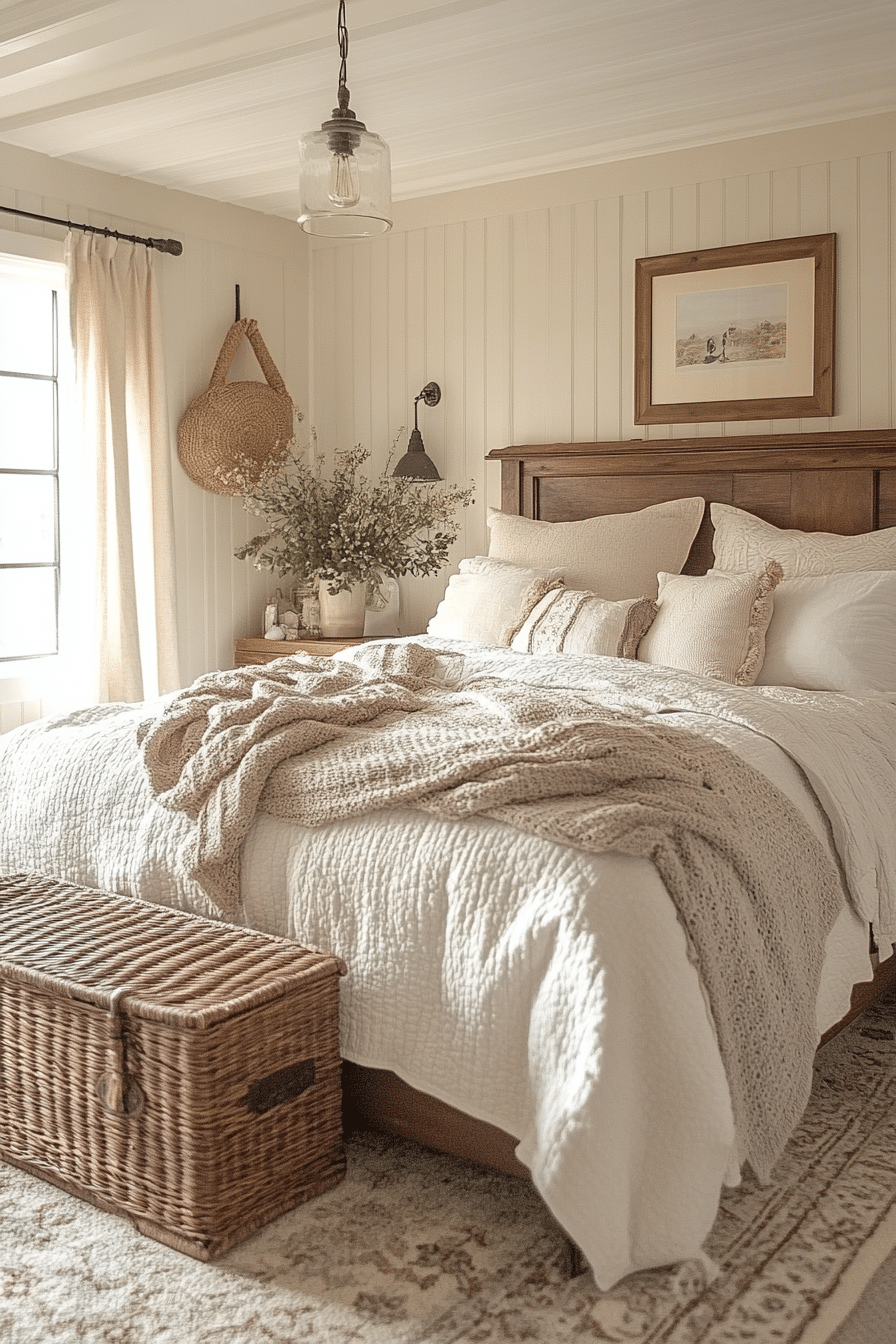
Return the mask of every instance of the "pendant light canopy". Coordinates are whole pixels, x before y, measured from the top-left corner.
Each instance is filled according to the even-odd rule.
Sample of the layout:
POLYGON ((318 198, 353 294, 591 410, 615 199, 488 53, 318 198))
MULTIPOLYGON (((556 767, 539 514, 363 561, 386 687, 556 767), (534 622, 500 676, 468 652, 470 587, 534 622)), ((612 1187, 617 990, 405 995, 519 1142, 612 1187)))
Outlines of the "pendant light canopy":
POLYGON ((392 224, 390 151, 387 144, 377 135, 369 131, 349 107, 350 93, 346 85, 348 42, 344 0, 340 0, 337 27, 339 50, 341 59, 336 107, 330 120, 323 123, 320 130, 300 136, 300 194, 301 212, 297 220, 304 231, 314 234, 333 237, 364 237, 387 232, 392 224))

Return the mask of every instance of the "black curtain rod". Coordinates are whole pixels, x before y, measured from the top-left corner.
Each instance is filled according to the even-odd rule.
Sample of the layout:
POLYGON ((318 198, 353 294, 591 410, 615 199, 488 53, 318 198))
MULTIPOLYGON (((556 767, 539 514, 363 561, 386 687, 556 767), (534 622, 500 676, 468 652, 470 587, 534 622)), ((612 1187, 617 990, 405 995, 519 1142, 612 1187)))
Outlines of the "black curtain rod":
POLYGON ((180 256, 183 251, 183 245, 179 240, 142 237, 128 234, 106 228, 77 223, 67 220, 56 218, 19 209, 0 205, 0 211, 36 220, 60 225, 69 228, 132 242, 175 256, 180 256))

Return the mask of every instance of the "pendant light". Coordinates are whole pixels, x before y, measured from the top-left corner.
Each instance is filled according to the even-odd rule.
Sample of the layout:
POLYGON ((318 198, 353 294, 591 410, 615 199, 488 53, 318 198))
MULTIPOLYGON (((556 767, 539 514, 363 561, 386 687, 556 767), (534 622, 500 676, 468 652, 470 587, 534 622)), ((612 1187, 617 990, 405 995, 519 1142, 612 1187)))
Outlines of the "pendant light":
POLYGON ((338 44, 341 59, 336 107, 330 120, 323 123, 320 130, 300 136, 300 212, 298 223, 308 233, 333 237, 364 237, 387 232, 392 226, 390 151, 387 144, 377 135, 369 131, 349 107, 350 93, 346 85, 348 42, 344 0, 340 0, 337 25, 338 44))

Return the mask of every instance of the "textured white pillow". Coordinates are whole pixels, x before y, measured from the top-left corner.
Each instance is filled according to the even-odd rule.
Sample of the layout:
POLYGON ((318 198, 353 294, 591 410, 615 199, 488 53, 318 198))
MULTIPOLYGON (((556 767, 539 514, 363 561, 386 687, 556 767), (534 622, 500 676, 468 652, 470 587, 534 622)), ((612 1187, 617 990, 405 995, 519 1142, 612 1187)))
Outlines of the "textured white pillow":
POLYGON ((489 556, 520 564, 561 568, 568 587, 591 591, 608 600, 657 595, 657 572, 680 573, 703 517, 705 501, 697 496, 654 505, 632 513, 606 515, 580 521, 551 523, 489 510, 488 524, 490 531, 489 556))
POLYGON ((450 577, 443 600, 427 626, 427 633, 445 638, 478 641, 494 645, 507 646, 533 608, 549 590, 562 584, 562 571, 521 566, 484 557, 461 560, 458 574, 450 577))
POLYGON ((513 649, 532 653, 547 652, 583 655, 601 655, 634 658, 641 640, 655 617, 658 604, 651 598, 627 599, 613 602, 605 600, 592 593, 561 588, 550 592, 536 605, 511 643, 513 649))
POLYGON ((773 593, 781 575, 780 566, 771 561, 760 573, 744 574, 711 570, 705 576, 659 575, 658 616, 640 644, 638 660, 676 668, 741 686, 753 684, 763 663, 765 634, 773 613, 773 593))
POLYGON ((780 562, 785 578, 828 573, 896 569, 896 527, 853 536, 778 528, 747 512, 726 504, 711 503, 710 511, 715 530, 714 543, 715 568, 728 571, 755 571, 771 559, 780 562))
POLYGON ((896 570, 799 577, 781 582, 775 593, 773 618, 766 634, 766 657, 757 683, 833 691, 856 696, 877 692, 896 691, 896 570))

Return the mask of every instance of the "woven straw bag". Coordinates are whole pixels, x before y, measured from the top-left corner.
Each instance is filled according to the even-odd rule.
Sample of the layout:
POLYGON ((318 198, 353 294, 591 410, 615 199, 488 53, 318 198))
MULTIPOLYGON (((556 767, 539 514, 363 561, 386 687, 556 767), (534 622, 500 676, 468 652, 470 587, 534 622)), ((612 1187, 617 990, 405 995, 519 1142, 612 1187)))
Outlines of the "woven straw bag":
POLYGON ((285 458, 293 435, 294 406, 281 376, 269 354, 254 319, 243 318, 232 325, 222 345, 207 390, 189 405, 179 425, 178 445, 180 461, 188 475, 203 488, 222 495, 247 495, 264 475, 271 473, 285 458), (226 383, 226 375, 244 335, 249 340, 267 382, 253 381, 226 383))

